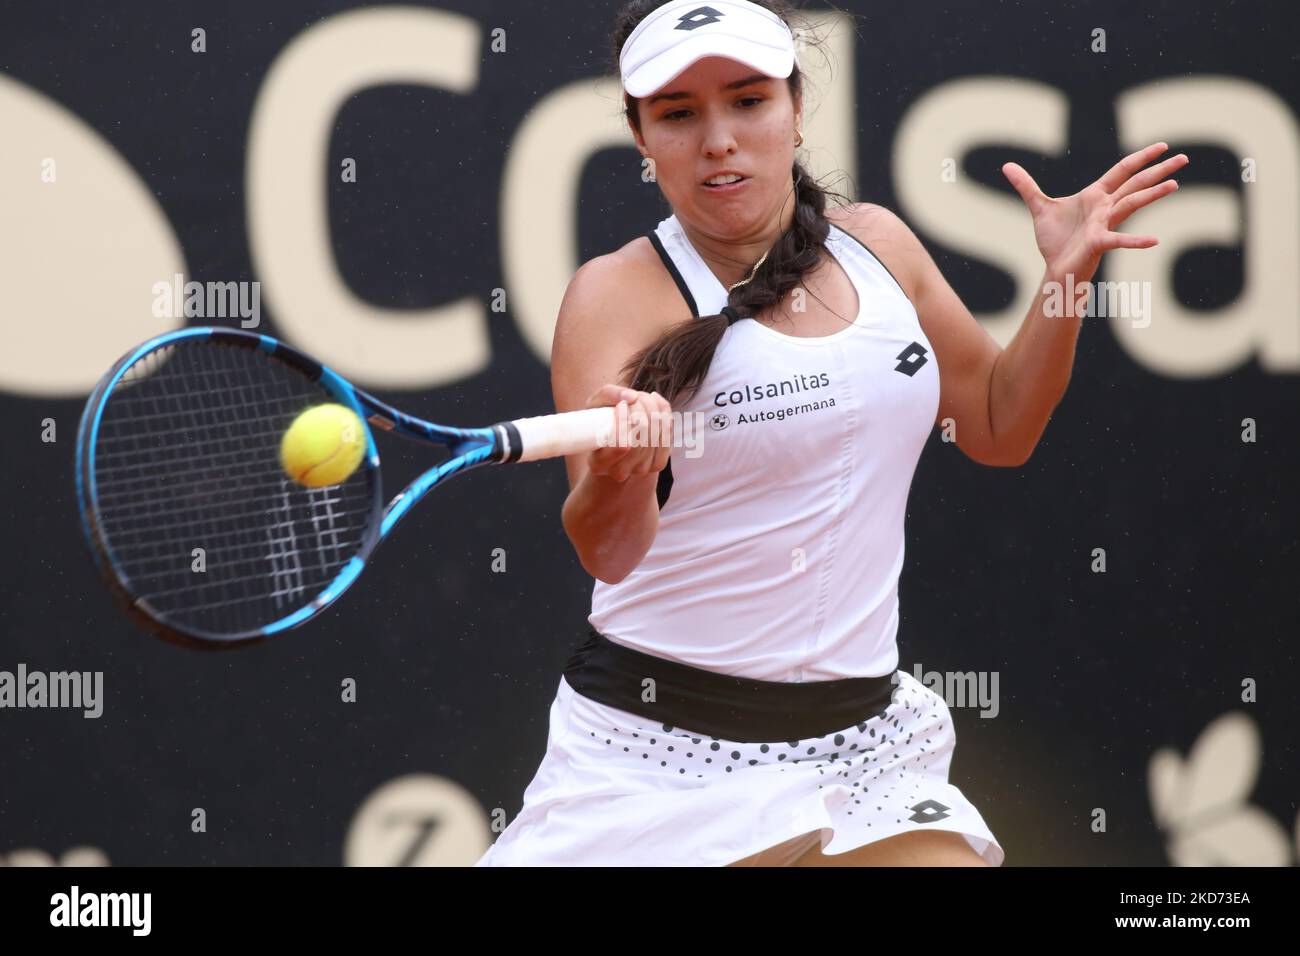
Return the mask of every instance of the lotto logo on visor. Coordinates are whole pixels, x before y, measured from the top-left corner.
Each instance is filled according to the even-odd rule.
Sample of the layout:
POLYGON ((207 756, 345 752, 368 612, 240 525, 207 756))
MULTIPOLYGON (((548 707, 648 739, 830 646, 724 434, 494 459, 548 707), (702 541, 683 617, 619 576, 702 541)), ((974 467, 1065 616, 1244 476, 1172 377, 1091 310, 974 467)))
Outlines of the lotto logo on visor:
POLYGON ((699 26, 719 22, 721 18, 719 12, 709 7, 701 7, 682 15, 675 29, 684 30, 692 30, 699 26))
POLYGON ((625 43, 620 54, 620 68, 623 87, 630 95, 640 98, 659 90, 700 59, 712 56, 722 56, 741 62, 766 75, 776 78, 788 78, 796 62, 793 36, 784 22, 773 13, 747 0, 673 0, 652 11, 636 28, 625 43))

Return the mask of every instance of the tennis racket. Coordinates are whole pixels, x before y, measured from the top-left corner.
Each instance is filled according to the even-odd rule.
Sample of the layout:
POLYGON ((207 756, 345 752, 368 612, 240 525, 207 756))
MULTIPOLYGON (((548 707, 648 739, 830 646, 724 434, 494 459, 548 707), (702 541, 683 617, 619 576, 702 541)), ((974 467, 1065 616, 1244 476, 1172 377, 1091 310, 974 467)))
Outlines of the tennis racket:
POLYGON ((259 641, 305 623, 338 599, 358 577, 371 553, 413 506, 448 477, 485 465, 536 460, 589 451, 614 442, 616 408, 605 407, 506 421, 480 428, 451 427, 420 420, 390 407, 310 357, 270 337, 232 329, 193 327, 158 336, 130 351, 107 372, 90 395, 79 426, 76 469, 78 504, 85 533, 98 566, 131 616, 159 638, 194 647, 230 647, 259 641), (337 403, 352 409, 363 422, 366 451, 359 467, 340 484, 307 488, 284 473, 278 454, 283 434, 301 412, 320 403, 337 403), (375 437, 367 422, 379 429, 448 448, 452 456, 425 472, 384 507, 375 437))

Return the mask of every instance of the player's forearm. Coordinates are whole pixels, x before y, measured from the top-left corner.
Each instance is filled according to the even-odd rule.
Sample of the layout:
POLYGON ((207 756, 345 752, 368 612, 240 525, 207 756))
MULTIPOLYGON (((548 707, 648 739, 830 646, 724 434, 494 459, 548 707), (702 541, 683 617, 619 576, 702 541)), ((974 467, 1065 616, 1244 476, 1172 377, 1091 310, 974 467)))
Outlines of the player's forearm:
POLYGON ((569 494, 562 511, 562 522, 584 568, 594 577, 606 583, 618 583, 640 563, 654 541, 658 523, 658 506, 656 492, 658 473, 631 477, 622 482, 588 472, 569 494))
POLYGON ((1062 277, 1045 273, 1025 321, 995 362, 990 380, 990 425, 1000 457, 1013 464, 1027 460, 1040 438, 1055 408, 1063 396, 1070 380, 1081 322, 1080 303, 1064 296, 1071 293, 1071 285, 1062 277), (1059 291, 1054 299, 1050 291, 1053 287, 1059 291))

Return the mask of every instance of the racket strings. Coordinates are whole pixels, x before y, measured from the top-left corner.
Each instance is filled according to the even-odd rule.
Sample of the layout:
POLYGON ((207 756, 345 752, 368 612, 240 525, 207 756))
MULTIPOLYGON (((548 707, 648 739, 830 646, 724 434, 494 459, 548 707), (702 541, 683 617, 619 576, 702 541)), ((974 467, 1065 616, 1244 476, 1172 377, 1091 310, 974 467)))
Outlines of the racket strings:
MULTIPOLYGON (((154 528, 123 532, 113 538, 113 553, 122 558, 136 557, 142 566, 150 561, 169 561, 164 555, 159 555, 153 545, 157 533, 191 527, 193 522, 174 522, 154 528)), ((294 532, 294 519, 284 522, 263 524, 269 536, 284 536, 288 539, 294 532)), ((243 532, 214 531, 207 534, 209 540, 226 541, 243 540, 243 532)), ((261 518, 260 512, 248 511, 241 514, 231 514, 230 519, 256 520, 261 518)), ((330 530, 329 535, 337 540, 338 534, 330 530)), ((133 574, 133 580, 139 576, 133 574)))
POLYGON ((110 556, 132 593, 147 601, 158 615, 188 628, 229 635, 256 632, 311 602, 363 547, 374 512, 374 473, 364 465, 342 484, 320 488, 304 488, 286 475, 279 464, 279 443, 294 418, 309 406, 335 400, 321 385, 270 355, 246 348, 200 340, 176 342, 144 356, 122 376, 107 399, 95 441, 93 465, 99 523, 110 556))
POLYGON ((105 500, 123 499, 144 488, 153 487, 157 470, 164 466, 173 466, 173 480, 191 483, 191 494, 201 494, 212 487, 225 485, 233 478, 245 480, 284 476, 278 461, 272 464, 247 462, 247 448, 241 448, 239 452, 221 453, 204 456, 201 461, 188 469, 180 467, 193 461, 188 457, 169 462, 161 457, 136 464, 124 464, 120 470, 118 483, 102 494, 105 500), (213 476, 213 467, 221 468, 221 475, 213 476), (129 474, 133 468, 139 471, 135 474, 129 474))

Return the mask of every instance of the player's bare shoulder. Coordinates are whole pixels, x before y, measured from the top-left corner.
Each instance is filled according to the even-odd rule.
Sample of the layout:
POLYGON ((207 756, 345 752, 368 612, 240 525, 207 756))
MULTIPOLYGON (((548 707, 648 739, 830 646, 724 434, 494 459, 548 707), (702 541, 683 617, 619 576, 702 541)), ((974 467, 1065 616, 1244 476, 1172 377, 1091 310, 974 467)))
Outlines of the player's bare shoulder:
POLYGON ((836 204, 828 205, 825 211, 826 218, 843 230, 851 232, 859 238, 886 238, 903 224, 901 219, 891 210, 884 206, 872 203, 861 202, 842 205, 836 204))
POLYGON ((650 241, 641 235, 615 251, 589 259, 574 274, 565 293, 556 326, 556 346, 567 337, 612 336, 638 348, 650 343, 675 324, 691 317, 685 302, 650 241))

